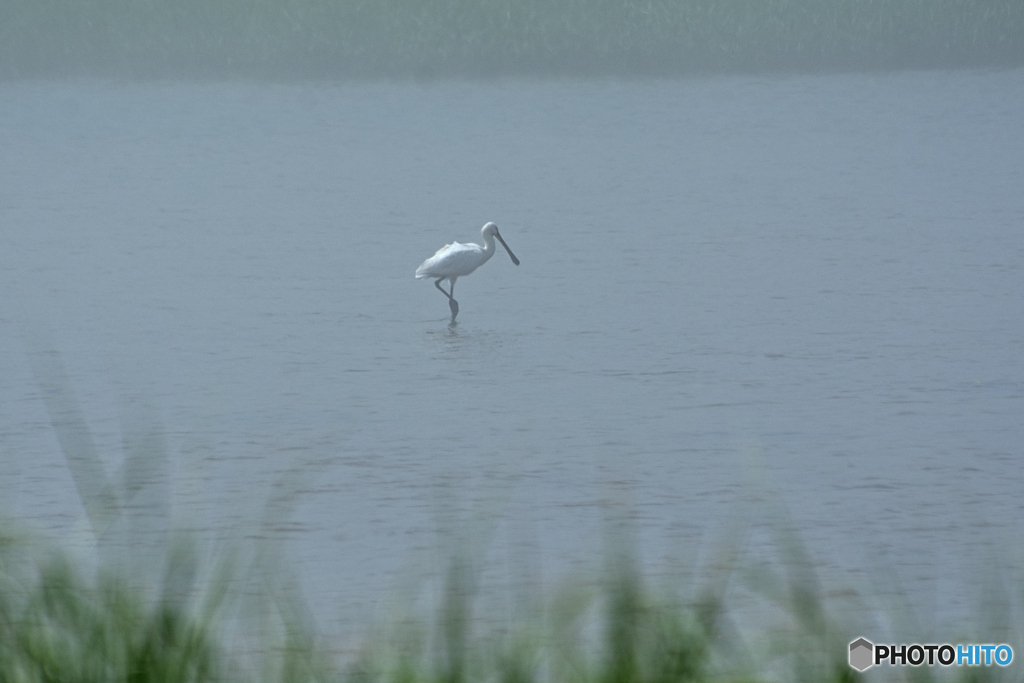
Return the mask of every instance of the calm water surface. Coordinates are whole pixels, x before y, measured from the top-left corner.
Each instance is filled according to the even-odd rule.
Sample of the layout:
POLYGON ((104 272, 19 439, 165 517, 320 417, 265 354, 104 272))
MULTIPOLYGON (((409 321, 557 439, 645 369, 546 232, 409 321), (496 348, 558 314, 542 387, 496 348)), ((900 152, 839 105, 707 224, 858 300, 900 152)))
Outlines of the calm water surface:
POLYGON ((627 511, 651 574, 670 573, 735 522, 752 527, 751 554, 772 553, 762 499, 785 505, 829 581, 881 596, 878 567, 894 570, 917 601, 944 610, 971 605, 978 576, 1020 539, 1024 485, 1024 71, 694 80, 677 82, 340 85, 6 84, 0 90, 0 512, 85 545, 83 511, 27 358, 35 351, 56 349, 111 476, 122 466, 122 430, 141 401, 156 409, 169 453, 175 518, 224 539, 255 533, 268 498, 293 490, 292 510, 271 527, 326 630, 360 630, 408 578, 438 567, 439 530, 479 535, 494 567, 536 564, 546 581, 599 567, 608 510, 627 511), (458 285, 459 322, 449 327, 447 302, 429 283, 412 279, 416 266, 447 241, 474 241, 487 220, 495 221, 523 264, 516 269, 503 252, 458 285))

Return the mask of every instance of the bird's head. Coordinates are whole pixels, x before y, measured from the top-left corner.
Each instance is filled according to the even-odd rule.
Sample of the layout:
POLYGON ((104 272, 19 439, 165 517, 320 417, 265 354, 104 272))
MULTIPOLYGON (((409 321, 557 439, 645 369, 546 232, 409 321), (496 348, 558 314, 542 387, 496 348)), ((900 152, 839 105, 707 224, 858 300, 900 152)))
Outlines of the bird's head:
POLYGON ((513 253, 499 233, 497 225, 492 222, 486 223, 482 229, 482 233, 485 238, 495 236, 505 249, 509 255, 514 264, 518 266, 520 263, 518 258, 513 253))

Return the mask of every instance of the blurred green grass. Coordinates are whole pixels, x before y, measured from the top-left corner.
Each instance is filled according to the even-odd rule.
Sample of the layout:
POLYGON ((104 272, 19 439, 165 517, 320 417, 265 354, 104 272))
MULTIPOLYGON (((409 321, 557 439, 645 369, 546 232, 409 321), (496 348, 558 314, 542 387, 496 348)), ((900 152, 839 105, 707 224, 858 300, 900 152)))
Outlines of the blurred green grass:
MULTIPOLYGON (((895 615, 863 615, 863 610, 844 611, 851 601, 827 597, 816 575, 815 564, 781 503, 762 508, 775 558, 771 563, 744 557, 746 519, 707 552, 708 560, 684 581, 652 587, 643 574, 636 532, 626 511, 608 507, 605 566, 592 577, 574 577, 562 588, 547 592, 528 580, 508 615, 497 614, 488 607, 501 602, 481 589, 488 534, 443 529, 450 542, 437 542, 445 564, 435 604, 417 601, 432 580, 426 570, 394 617, 377 624, 366 624, 361 646, 344 654, 319 634, 287 562, 287 553, 269 530, 289 520, 301 488, 302 468, 287 472, 270 493, 258 531, 226 550, 205 547, 199 533, 178 529, 158 490, 169 485, 161 426, 151 413, 122 425, 126 447, 120 477, 110 475, 96 449, 57 352, 29 354, 42 398, 72 474, 96 545, 97 562, 83 564, 79 554, 16 528, 14 520, 0 520, 0 683, 194 683, 213 681, 392 683, 725 683, 787 681, 798 683, 850 682, 862 678, 847 663, 847 644, 860 635, 882 639, 894 629, 897 642, 977 642, 1021 644, 1021 572, 993 567, 975 626, 921 624, 911 609, 894 605, 895 615), (153 528, 137 524, 141 516, 152 517, 153 528), (737 602, 756 603, 756 609, 736 609, 737 602)), ((928 666, 873 670, 870 680, 1020 681, 1021 667, 957 667, 942 673, 928 666)))
POLYGON ((819 71, 901 68, 942 68, 1024 64, 1024 4, 1017 0, 6 0, 0 4, 0 79, 97 76, 121 78, 225 78, 314 79, 530 76, 666 76, 701 73, 790 70, 819 71))
MULTIPOLYGON (((56 682, 345 681, 349 683, 670 683, 786 681, 797 683, 852 682, 863 678, 846 663, 847 643, 861 634, 858 626, 836 617, 820 590, 795 535, 790 531, 780 566, 750 568, 729 558, 701 582, 657 590, 646 584, 633 553, 613 552, 598 582, 577 581, 531 602, 536 606, 511 623, 483 614, 467 561, 452 557, 435 615, 407 613, 391 623, 368 627, 361 649, 342 658, 331 654, 332 646, 280 602, 277 588, 264 582, 262 593, 247 585, 245 601, 278 605, 273 624, 248 621, 247 630, 262 633, 258 647, 234 647, 229 625, 238 614, 252 614, 232 596, 231 583, 240 579, 221 564, 211 573, 188 540, 179 538, 155 590, 141 590, 125 575, 102 569, 94 575, 75 567, 71 556, 51 548, 45 553, 8 533, 0 543, 0 682, 56 682), (733 582, 744 583, 770 605, 769 626, 743 627, 730 612, 727 594, 733 582), (205 583, 196 577, 217 577, 205 583)), ((866 680, 1020 681, 1020 667, 955 667, 948 672, 926 667, 875 670, 866 680)), ((1019 642, 1020 631, 980 634, 981 642, 1019 642)))

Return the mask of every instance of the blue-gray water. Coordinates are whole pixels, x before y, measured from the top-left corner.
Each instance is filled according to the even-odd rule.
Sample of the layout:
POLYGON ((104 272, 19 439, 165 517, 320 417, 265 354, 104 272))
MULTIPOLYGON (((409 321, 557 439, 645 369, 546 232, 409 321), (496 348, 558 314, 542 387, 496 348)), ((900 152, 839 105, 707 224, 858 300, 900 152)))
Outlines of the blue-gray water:
POLYGON ((0 89, 0 511, 85 545, 83 512, 28 359, 42 345, 56 350, 111 474, 120 464, 122 431, 140 400, 156 409, 172 461, 175 515, 184 525, 226 537, 252 532, 277 480, 300 491, 292 518, 274 527, 326 631, 359 631, 408 576, 433 565, 438 530, 490 519, 491 562, 502 566, 522 544, 547 580, 599 565, 608 506, 632 510, 647 566, 655 575, 699 551, 737 516, 759 521, 757 500, 775 497, 787 506, 828 581, 865 589, 881 565, 894 569, 917 600, 955 614, 1007 542, 1020 543, 1024 408, 1024 70, 624 82, 458 83, 371 85, 5 84, 0 89), (517 269, 502 252, 456 287, 462 311, 453 329, 444 297, 412 272, 447 241, 474 241, 491 219, 523 263, 517 269))

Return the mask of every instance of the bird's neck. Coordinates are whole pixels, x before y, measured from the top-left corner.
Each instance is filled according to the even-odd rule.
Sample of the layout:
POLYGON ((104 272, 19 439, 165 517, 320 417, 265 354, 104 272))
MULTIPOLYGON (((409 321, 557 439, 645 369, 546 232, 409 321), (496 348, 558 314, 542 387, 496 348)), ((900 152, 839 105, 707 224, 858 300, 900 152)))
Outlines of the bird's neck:
POLYGON ((491 235, 483 235, 483 247, 484 261, 488 260, 495 252, 495 238, 491 235))

